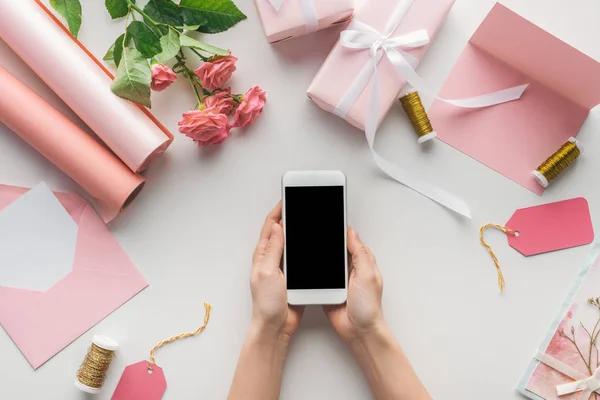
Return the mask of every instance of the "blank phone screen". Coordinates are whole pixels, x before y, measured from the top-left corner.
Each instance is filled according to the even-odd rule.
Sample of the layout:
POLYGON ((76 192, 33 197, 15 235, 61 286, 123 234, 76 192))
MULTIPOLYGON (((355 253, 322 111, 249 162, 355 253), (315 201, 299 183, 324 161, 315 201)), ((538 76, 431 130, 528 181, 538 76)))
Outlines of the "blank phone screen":
POLYGON ((312 186, 310 187, 285 187, 285 194, 286 236, 285 240, 286 244, 287 288, 291 290, 314 289, 342 289, 346 288, 345 275, 345 223, 344 186, 312 186))

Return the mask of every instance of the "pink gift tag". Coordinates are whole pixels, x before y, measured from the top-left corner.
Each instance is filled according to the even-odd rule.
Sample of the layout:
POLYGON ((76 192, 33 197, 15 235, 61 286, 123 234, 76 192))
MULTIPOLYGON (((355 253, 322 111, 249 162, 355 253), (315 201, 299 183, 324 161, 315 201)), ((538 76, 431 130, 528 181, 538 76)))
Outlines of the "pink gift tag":
POLYGON ((141 361, 141 362, 127 366, 112 397, 112 400, 160 400, 165 392, 167 385, 163 370, 156 365, 152 365, 152 372, 149 371, 147 361, 141 361))
POLYGON ((518 235, 507 235, 509 245, 524 255, 529 256, 583 245, 591 243, 595 239, 587 200, 583 198, 575 198, 573 199, 527 208, 517 210, 506 224, 506 227, 518 233, 518 235))

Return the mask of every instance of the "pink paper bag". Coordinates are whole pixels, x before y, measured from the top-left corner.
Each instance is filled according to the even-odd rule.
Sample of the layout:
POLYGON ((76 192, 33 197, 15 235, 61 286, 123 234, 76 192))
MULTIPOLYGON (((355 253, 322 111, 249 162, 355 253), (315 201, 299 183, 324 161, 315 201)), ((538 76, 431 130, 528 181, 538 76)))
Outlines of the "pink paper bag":
MULTIPOLYGON (((307 94, 317 105, 326 111, 333 112, 340 101, 350 86, 369 60, 369 51, 355 51, 341 46, 338 41, 323 64, 308 89, 307 94)), ((411 5, 405 17, 392 36, 398 36, 421 29, 426 29, 432 42, 453 5, 455 0, 413 0, 411 5)), ((407 83, 394 67, 387 57, 383 57, 378 66, 381 82, 379 124, 383 120, 400 92, 407 83)), ((371 0, 365 2, 361 8, 357 10, 354 19, 367 24, 383 32, 390 16, 398 5, 398 0, 371 0)), ((372 78, 344 118, 349 123, 364 131, 367 112, 373 84, 372 78)), ((430 46, 426 45, 406 51, 420 61, 430 46)))
POLYGON ((600 64, 502 5, 497 3, 470 40, 441 91, 440 96, 446 98, 458 98, 474 96, 525 83, 530 84, 520 100, 496 107, 474 110, 469 110, 436 101, 428 113, 440 139, 537 194, 543 193, 543 188, 530 173, 573 136, 577 134, 591 109, 600 103, 600 64))
POLYGON ((354 13, 354 0, 255 0, 255 4, 266 36, 269 43, 279 42, 290 38, 304 35, 311 32, 347 22, 354 13))

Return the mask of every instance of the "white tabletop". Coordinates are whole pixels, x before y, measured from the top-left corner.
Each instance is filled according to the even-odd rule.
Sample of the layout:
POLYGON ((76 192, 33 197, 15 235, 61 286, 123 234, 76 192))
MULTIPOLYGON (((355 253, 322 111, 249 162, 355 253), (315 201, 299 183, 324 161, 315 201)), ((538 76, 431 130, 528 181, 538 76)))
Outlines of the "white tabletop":
MULTIPOLYGON (((251 256, 264 216, 279 199, 281 173, 291 169, 343 169, 349 181, 348 220, 375 252, 385 281, 384 306, 387 319, 433 397, 441 399, 518 399, 515 387, 540 342, 588 251, 589 246, 526 258, 510 248, 500 233, 488 234, 505 270, 507 292, 499 296, 493 262, 478 241, 478 227, 487 222, 505 223, 517 208, 581 196, 588 198, 596 227, 600 227, 600 189, 595 174, 600 168, 599 110, 592 112, 579 136, 587 150, 576 165, 540 197, 439 141, 427 153, 421 150, 401 108, 395 105, 379 131, 376 147, 385 157, 466 200, 472 208, 473 220, 461 219, 435 203, 384 177, 374 166, 363 134, 342 120, 319 109, 304 93, 340 32, 336 28, 271 46, 265 41, 252 0, 236 0, 249 19, 228 32, 207 38, 212 43, 231 49, 240 60, 232 85, 239 93, 257 84, 268 92, 268 104, 262 116, 248 131, 236 132, 221 146, 201 149, 175 131, 181 113, 194 105, 193 96, 182 79, 167 91, 153 94, 154 113, 177 137, 169 151, 145 173, 148 183, 140 197, 109 226, 151 285, 35 372, 0 328, 0 399, 84 399, 72 383, 93 334, 105 334, 122 344, 99 400, 110 399, 124 366, 149 358, 149 350, 161 339, 202 325, 204 300, 214 304, 212 317, 205 334, 159 349, 156 359, 164 368, 169 386, 164 400, 225 399, 250 317, 251 302, 248 282, 251 256)), ((334 333, 318 307, 307 311, 289 352, 281 398, 286 400, 371 399, 366 382, 348 350, 334 333)), ((600 0, 507 0, 503 3, 598 60, 600 0)), ((494 0, 459 0, 418 70, 435 88, 440 88, 471 34, 494 4, 494 0)), ((29 186, 45 180, 53 190, 81 191, 73 182, 5 127, 0 126, 0 183, 29 186)), ((99 58, 123 29, 122 22, 111 22, 100 1, 84 1, 84 21, 80 38, 99 58)), ((82 124, 1 41, 0 62, 70 117, 82 124)))

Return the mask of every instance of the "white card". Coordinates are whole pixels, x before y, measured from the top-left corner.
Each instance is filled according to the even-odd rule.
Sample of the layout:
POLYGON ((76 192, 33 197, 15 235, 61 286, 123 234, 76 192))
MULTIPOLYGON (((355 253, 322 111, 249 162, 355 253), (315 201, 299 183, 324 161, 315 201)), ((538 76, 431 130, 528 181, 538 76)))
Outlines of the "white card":
POLYGON ((71 272, 73 267, 78 227, 72 218, 45 183, 40 183, 12 203, 0 212, 0 286, 39 291, 45 291, 71 272))

